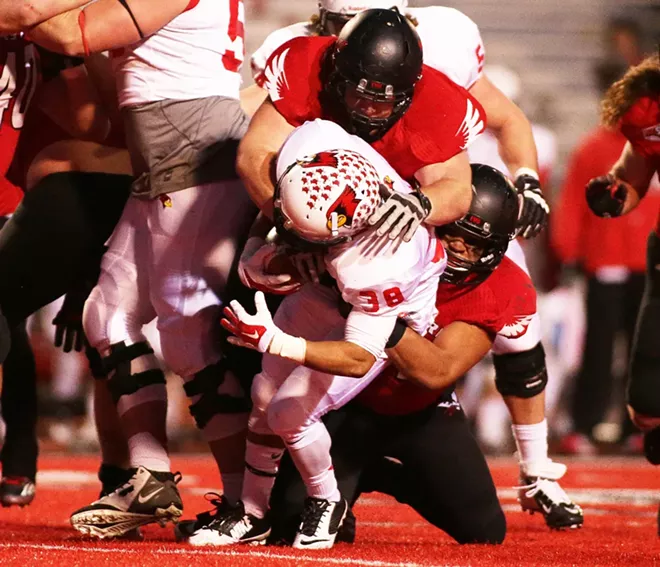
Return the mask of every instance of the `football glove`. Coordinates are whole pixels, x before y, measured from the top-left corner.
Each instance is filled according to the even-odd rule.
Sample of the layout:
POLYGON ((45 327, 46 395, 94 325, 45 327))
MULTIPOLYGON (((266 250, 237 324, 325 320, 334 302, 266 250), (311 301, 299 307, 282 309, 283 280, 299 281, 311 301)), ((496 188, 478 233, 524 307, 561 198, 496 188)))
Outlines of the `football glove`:
POLYGON ((398 192, 381 184, 380 194, 384 201, 371 216, 368 221, 371 226, 380 225, 377 231, 378 237, 387 234, 389 238, 393 240, 400 236, 406 242, 411 240, 416 230, 430 214, 432 206, 430 201, 420 190, 407 194, 398 192))
POLYGON ((526 239, 535 237, 548 224, 549 206, 542 193, 540 183, 538 179, 528 173, 521 173, 516 178, 514 184, 521 200, 521 208, 518 220, 518 235, 526 239))
POLYGON ((221 321, 222 326, 234 335, 227 338, 231 344, 252 349, 262 353, 266 352, 275 334, 281 332, 274 323, 263 293, 257 290, 255 297, 256 314, 252 315, 248 313, 239 302, 235 300, 231 301, 229 307, 224 308, 225 317, 221 321))
POLYGON ((65 295, 62 306, 52 322, 56 329, 54 343, 55 347, 62 348, 66 354, 72 350, 81 352, 86 344, 86 338, 83 330, 82 315, 85 302, 91 289, 86 291, 77 289, 71 291, 65 295))
POLYGON ((238 268, 238 272, 241 282, 248 288, 279 295, 285 295, 293 292, 300 288, 301 283, 294 280, 290 274, 269 274, 264 272, 269 260, 277 254, 277 246, 272 243, 266 243, 262 238, 252 237, 248 239, 240 258, 238 268))
POLYGON ((623 210, 627 194, 627 189, 625 185, 614 178, 614 176, 608 174, 604 176, 598 177, 590 180, 586 187, 586 199, 589 207, 593 213, 600 217, 607 218, 620 216, 623 210))

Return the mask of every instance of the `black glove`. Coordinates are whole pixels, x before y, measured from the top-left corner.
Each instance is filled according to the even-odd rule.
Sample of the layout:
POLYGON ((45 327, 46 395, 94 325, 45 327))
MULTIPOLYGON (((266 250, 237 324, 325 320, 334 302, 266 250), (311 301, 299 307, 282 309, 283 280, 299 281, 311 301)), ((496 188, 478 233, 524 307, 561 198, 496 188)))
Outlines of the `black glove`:
POLYGON ((516 177, 514 184, 520 196, 523 200, 522 207, 518 220, 518 235, 526 239, 535 237, 548 224, 549 206, 542 193, 539 180, 533 176, 525 173, 522 173, 516 177))
POLYGON ((390 239, 395 239, 400 236, 407 242, 411 240, 415 232, 431 212, 431 204, 428 198, 418 190, 408 194, 398 192, 386 186, 381 183, 380 194, 384 201, 376 210, 369 219, 368 223, 372 226, 381 223, 377 231, 378 236, 388 235, 390 239))
POLYGON ((597 216, 605 218, 616 217, 620 216, 623 210, 627 194, 627 189, 623 183, 619 183, 612 175, 598 177, 590 180, 586 187, 586 199, 589 207, 597 216))
POLYGON ((86 340, 83 329, 82 322, 82 314, 85 301, 89 292, 84 296, 77 290, 73 290, 66 294, 61 308, 51 323, 56 326, 56 330, 54 344, 57 348, 62 347, 64 352, 67 353, 73 350, 80 352, 86 344, 86 340))

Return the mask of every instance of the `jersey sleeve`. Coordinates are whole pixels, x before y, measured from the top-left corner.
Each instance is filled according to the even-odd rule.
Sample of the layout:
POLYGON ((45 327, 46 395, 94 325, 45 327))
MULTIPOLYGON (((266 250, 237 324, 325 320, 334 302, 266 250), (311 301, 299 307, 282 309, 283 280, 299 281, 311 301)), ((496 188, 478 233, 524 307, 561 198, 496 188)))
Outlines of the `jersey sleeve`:
POLYGON ((254 81, 258 86, 263 87, 265 79, 264 72, 268 61, 271 55, 282 45, 293 38, 303 36, 309 36, 307 23, 297 23, 292 25, 276 30, 268 35, 262 44, 251 56, 251 70, 254 81))
POLYGON ((423 84, 416 103, 414 99, 408 114, 408 139, 411 150, 420 163, 440 163, 448 160, 467 148, 486 129, 486 114, 480 103, 469 93, 435 70, 425 66, 423 72, 423 84))
POLYGON ((475 22, 466 15, 458 10, 448 7, 432 6, 410 10, 418 22, 417 30, 422 42, 424 53, 424 63, 446 75, 456 84, 466 89, 470 89, 478 79, 482 77, 485 58, 485 50, 479 29, 475 22))
POLYGON ((292 126, 299 126, 305 122, 321 116, 321 109, 319 99, 319 95, 321 88, 320 76, 321 61, 323 54, 334 40, 326 37, 297 37, 285 43, 276 49, 267 61, 264 71, 263 87, 268 91, 268 95, 277 110, 292 126))

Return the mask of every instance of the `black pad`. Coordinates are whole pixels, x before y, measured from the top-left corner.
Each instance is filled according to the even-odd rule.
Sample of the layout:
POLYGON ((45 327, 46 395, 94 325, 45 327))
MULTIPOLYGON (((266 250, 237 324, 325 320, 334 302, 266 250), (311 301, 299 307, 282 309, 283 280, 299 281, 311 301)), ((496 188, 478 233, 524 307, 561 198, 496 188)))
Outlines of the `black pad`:
POLYGON ((493 360, 496 372, 496 377, 495 381, 497 389, 502 396, 513 396, 525 399, 531 398, 543 392, 547 384, 547 372, 545 362, 545 354, 541 341, 533 348, 525 352, 494 355, 493 360))

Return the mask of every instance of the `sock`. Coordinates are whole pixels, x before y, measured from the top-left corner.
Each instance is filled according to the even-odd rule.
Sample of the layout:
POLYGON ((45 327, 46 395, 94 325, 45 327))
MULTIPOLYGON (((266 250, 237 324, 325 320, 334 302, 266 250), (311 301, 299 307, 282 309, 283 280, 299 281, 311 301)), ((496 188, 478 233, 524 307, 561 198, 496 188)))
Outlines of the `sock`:
POLYGON ((548 444, 547 439, 548 431, 547 422, 545 419, 541 422, 536 424, 520 425, 512 425, 512 430, 519 456, 519 462, 529 465, 533 463, 543 464, 548 460, 548 444))
POLYGON ((279 463, 284 450, 257 444, 247 440, 246 445, 246 453, 245 457, 246 467, 243 483, 242 500, 245 507, 245 512, 259 518, 263 518, 269 509, 269 500, 279 467, 279 463))
POLYGON ((221 476, 223 488, 223 496, 234 506, 241 497, 243 485, 244 477, 245 476, 244 472, 223 473, 221 472, 221 476))
POLYGON ((331 438, 323 422, 316 422, 303 431, 290 436, 283 436, 290 455, 300 474, 307 490, 308 496, 338 502, 341 498, 330 455, 331 438))
POLYGON ((133 435, 128 439, 128 443, 130 455, 130 462, 131 466, 136 468, 141 466, 152 471, 170 472, 170 460, 167 451, 152 434, 146 432, 142 432, 133 435))

